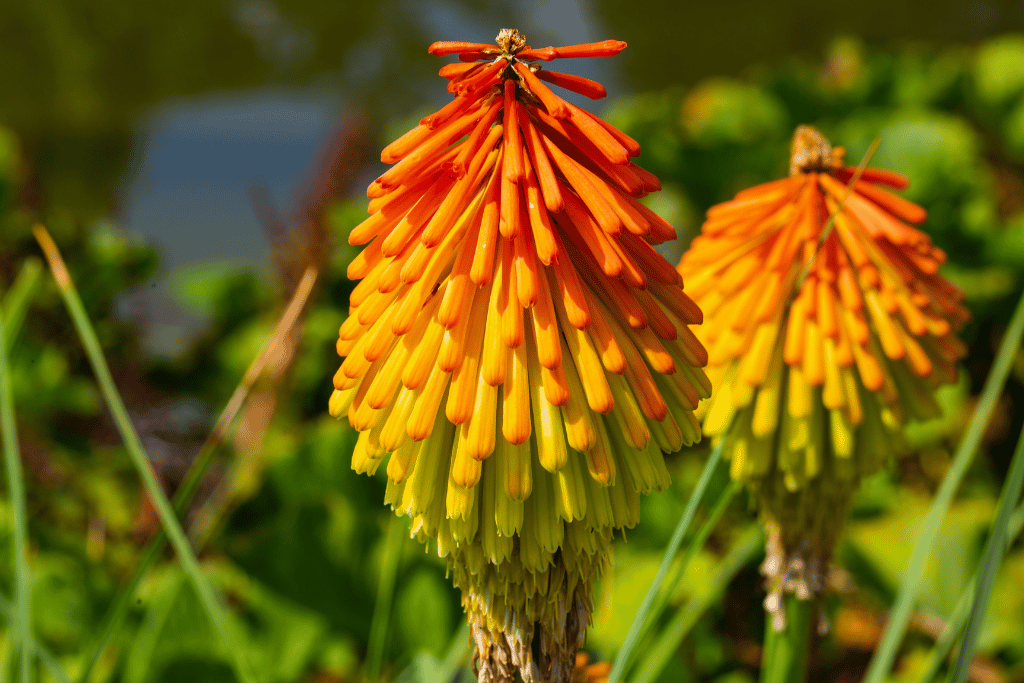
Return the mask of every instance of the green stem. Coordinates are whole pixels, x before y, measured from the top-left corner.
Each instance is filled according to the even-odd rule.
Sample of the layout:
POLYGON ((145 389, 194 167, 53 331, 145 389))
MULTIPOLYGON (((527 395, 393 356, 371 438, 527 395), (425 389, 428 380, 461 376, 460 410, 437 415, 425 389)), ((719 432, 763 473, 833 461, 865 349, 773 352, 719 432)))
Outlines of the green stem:
POLYGON ((940 523, 973 459, 998 400, 1024 336, 1024 295, 1022 295, 992 366, 968 429, 924 519, 900 589, 880 644, 870 662, 863 683, 882 683, 892 666, 907 626, 923 576, 926 561, 939 531, 940 523))
POLYGON ((20 659, 19 680, 23 683, 30 682, 33 641, 31 630, 31 589, 29 569, 27 559, 27 518, 24 485, 13 400, 11 389, 3 318, 0 314, 0 439, 2 443, 9 494, 14 518, 13 545, 12 555, 15 575, 15 587, 16 617, 12 624, 11 633, 16 635, 15 642, 20 641, 20 659))
POLYGON ((182 567, 191 580, 206 614, 230 651, 236 676, 244 683, 251 683, 253 677, 244 659, 243 650, 225 613, 203 573, 173 510, 158 481, 113 380, 97 337, 75 287, 53 240, 43 226, 36 226, 34 233, 49 263, 60 293, 71 316, 97 380, 131 460, 139 475, 182 567))
POLYGON ((655 577, 631 625, 624 642, 617 655, 608 678, 609 681, 622 681, 633 650, 636 646, 654 600, 677 553, 715 470, 722 457, 723 447, 729 433, 727 429, 725 434, 719 441, 705 465, 700 478, 688 501, 687 506, 677 525, 655 577))
POLYGON ((767 612, 760 683, 801 683, 806 680, 807 661, 817 604, 817 600, 802 600, 791 594, 787 594, 783 599, 786 619, 785 628, 781 631, 776 630, 773 623, 775 616, 767 612))

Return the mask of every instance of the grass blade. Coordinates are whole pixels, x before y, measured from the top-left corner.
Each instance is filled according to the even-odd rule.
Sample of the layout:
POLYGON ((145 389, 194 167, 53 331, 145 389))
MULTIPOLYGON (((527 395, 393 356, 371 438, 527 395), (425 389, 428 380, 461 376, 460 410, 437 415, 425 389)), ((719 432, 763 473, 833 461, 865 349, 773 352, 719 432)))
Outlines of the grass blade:
POLYGON ((863 683, 882 683, 890 670, 904 635, 922 578, 925 564, 940 527, 940 522, 947 510, 972 460, 1001 393, 1024 334, 1024 295, 1022 295, 997 354, 968 429, 925 517, 894 606, 880 644, 872 656, 863 683))
POLYGON ((250 683, 253 678, 243 658, 243 650, 226 615, 204 575, 170 504, 161 488, 112 378, 97 337, 56 245, 44 227, 38 225, 32 230, 49 264, 60 293, 68 309, 107 404, 133 464, 136 468, 179 561, 192 582, 205 612, 231 653, 235 674, 244 683, 250 683))
MULTIPOLYGON (((35 653, 51 676, 58 683, 72 683, 70 677, 52 654, 41 644, 33 638, 33 648, 35 653)), ((9 624, 14 616, 14 604, 9 600, 0 594, 0 617, 1 615, 9 624)))
POLYGON ((9 373, 8 360, 4 328, 4 316, 0 316, 0 431, 8 488, 14 519, 13 543, 14 547, 12 554, 15 578, 15 592, 16 616, 10 623, 10 628, 20 646, 19 680, 23 683, 30 682, 34 638, 31 629, 31 587, 27 555, 27 519, 24 484, 9 373))
MULTIPOLYGON (((930 655, 928 663, 922 676, 918 678, 918 683, 930 683, 938 673, 953 644, 963 629, 969 615, 978 578, 977 570, 964 589, 946 625, 936 642, 930 655)), ((1008 532, 1004 540, 1004 544, 1007 549, 1016 539, 1024 528, 1024 505, 1020 505, 1014 513, 1008 525, 1008 532)))
POLYGON ((378 683, 381 671, 387 632, 395 589, 396 578, 404 540, 405 523, 398 516, 391 516, 386 535, 384 552, 376 601, 372 618, 367 651, 366 672, 365 679, 370 683, 378 683))
POLYGON ((970 615, 964 633, 954 667, 951 679, 953 683, 963 683, 967 676, 969 665, 972 659, 989 601, 996 574, 1006 551, 1010 519, 1013 510, 1020 499, 1024 481, 1024 430, 1022 430, 1001 495, 998 510, 984 550, 982 563, 978 571, 978 580, 970 615))
POLYGON ((639 672, 632 683, 652 683, 657 680, 669 660, 680 644, 706 610, 719 599, 736 574, 764 549, 764 538, 761 525, 757 523, 750 526, 735 543, 719 564, 718 568, 709 583, 712 588, 705 594, 690 601, 673 616, 637 668, 639 672))
POLYGON ((728 436, 728 430, 712 452, 690 497, 683 515, 680 519, 666 550, 659 568, 618 653, 608 678, 609 681, 622 681, 632 653, 639 640, 640 634, 647 620, 652 604, 679 549, 713 474, 721 459, 724 444, 728 436))
POLYGON ((28 304, 38 285, 41 280, 42 268, 41 261, 35 257, 29 257, 24 262, 20 271, 11 287, 4 296, 2 304, 2 322, 6 335, 9 348, 13 348, 26 315, 28 304))
POLYGON ((682 580, 691 561, 698 551, 703 548, 708 538, 727 508, 729 504, 742 487, 740 482, 733 480, 716 502, 709 514, 708 518, 689 542, 683 551, 682 558, 671 579, 664 590, 660 591, 649 613, 649 618, 637 642, 642 642, 656 625, 659 619, 682 580))
MULTIPOLYGON (((256 382, 266 368, 268 360, 293 328, 312 291, 318 274, 317 269, 311 266, 305 272, 266 346, 250 365, 219 416, 216 423, 172 498, 172 506, 177 514, 182 514, 198 489, 218 447, 223 441, 256 382)), ((114 633, 120 626, 132 603, 132 599, 142 580, 161 553, 167 540, 166 534, 161 530, 148 543, 143 552, 142 559, 130 581, 121 589, 102 621, 98 634, 87 649, 93 652, 77 680, 81 683, 86 683, 114 633)))

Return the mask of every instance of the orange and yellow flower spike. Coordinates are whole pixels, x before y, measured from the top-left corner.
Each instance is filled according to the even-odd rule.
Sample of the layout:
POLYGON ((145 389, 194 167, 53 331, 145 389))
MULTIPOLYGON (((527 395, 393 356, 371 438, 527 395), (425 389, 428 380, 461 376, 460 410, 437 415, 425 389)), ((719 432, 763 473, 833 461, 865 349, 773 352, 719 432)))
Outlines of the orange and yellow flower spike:
POLYGON ((413 519, 413 531, 447 558, 472 626, 481 681, 511 681, 518 671, 526 681, 568 681, 591 614, 593 582, 607 561, 613 531, 637 524, 639 495, 670 484, 662 452, 676 450, 701 438, 693 410, 711 389, 702 369, 708 355, 689 326, 701 323, 701 311, 683 291, 680 275, 650 246, 675 237, 671 226, 636 200, 661 186, 655 177, 632 162, 640 150, 636 142, 606 122, 562 99, 553 88, 561 87, 595 98, 605 96, 603 86, 582 77, 545 70, 540 63, 562 58, 613 56, 626 46, 618 41, 533 50, 516 30, 500 32, 496 45, 439 41, 428 48, 434 55, 457 55, 459 61, 440 68, 454 99, 383 150, 381 159, 392 166, 368 187, 369 217, 350 232, 350 243, 368 245, 348 269, 357 280, 336 349, 344 361, 335 377, 330 414, 346 418, 361 433, 351 459, 354 470, 371 473, 387 459, 387 504, 413 519))
POLYGON ((877 471, 897 449, 904 422, 935 417, 940 411, 933 394, 938 385, 954 381, 965 346, 954 334, 969 318, 960 290, 937 273, 946 256, 915 225, 925 221, 926 211, 884 188, 903 189, 908 180, 897 173, 868 167, 860 171, 842 163, 843 149, 833 148, 815 129, 801 125, 794 134, 789 177, 739 192, 734 199, 708 209, 706 222, 677 268, 707 318, 696 334, 709 350, 708 374, 717 388, 714 397, 699 409, 705 433, 720 439, 732 425, 725 447, 733 478, 747 482, 756 493, 769 527, 769 550, 764 569, 770 586, 769 607, 778 607, 781 590, 805 597, 820 591, 822 574, 860 479, 877 471))

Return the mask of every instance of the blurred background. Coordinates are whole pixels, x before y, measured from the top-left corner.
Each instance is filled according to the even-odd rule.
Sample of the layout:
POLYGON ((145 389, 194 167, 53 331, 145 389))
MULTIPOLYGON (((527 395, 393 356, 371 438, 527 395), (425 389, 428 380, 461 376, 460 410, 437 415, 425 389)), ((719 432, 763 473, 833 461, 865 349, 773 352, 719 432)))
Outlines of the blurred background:
MULTIPOLYGON (((872 165, 899 170, 912 179, 905 195, 929 209, 928 233, 951 256, 944 273, 965 290, 974 318, 962 335, 971 347, 959 384, 942 390, 945 418, 907 430, 913 454, 866 484, 838 558, 827 616, 832 627, 814 654, 812 670, 833 680, 860 680, 928 501, 942 478, 1024 281, 1024 4, 1016 0, 937 1, 865 0, 853 5, 725 0, 713 3, 528 0, 523 3, 389 0, 374 3, 252 0, 63 1, 58 3, 4 3, 0 15, 0 292, 28 490, 36 634, 74 677, 83 671, 108 608, 139 563, 142 545, 159 528, 117 435, 29 229, 43 220, 65 254, 137 428, 167 493, 173 493, 252 359, 257 356, 307 265, 321 273, 299 325, 271 358, 186 516, 186 526, 207 572, 225 594, 264 681, 355 681, 364 676, 374 612, 390 614, 382 642, 384 679, 427 680, 433 661, 461 662, 467 649, 460 606, 439 558, 408 539, 383 505, 384 474, 365 479, 348 470, 354 432, 326 415, 337 330, 347 310, 347 231, 365 216, 364 188, 382 169, 378 150, 448 100, 428 44, 445 39, 491 42, 500 27, 518 27, 535 47, 619 38, 630 46, 616 59, 572 60, 564 69, 605 83, 609 100, 585 104, 642 142, 641 164, 661 177, 665 189, 649 202, 676 226, 681 239, 663 252, 674 262, 698 229, 707 206, 787 172, 789 136, 798 123, 814 124, 857 163, 876 135, 883 138, 872 165)), ((659 680, 755 681, 762 627, 754 516, 744 496, 735 500, 676 590, 662 623, 646 644, 669 653, 659 680)), ((207 624, 194 594, 168 552, 145 579, 127 619, 99 660, 92 681, 232 681, 226 652, 207 624)), ((913 681, 976 565, 1024 412, 1024 354, 1020 356, 968 482, 946 522, 896 678, 913 681)), ((673 490, 644 502, 643 519, 601 583, 589 646, 597 659, 615 655, 705 458, 700 446, 672 457, 673 490)), ((982 681, 1024 680, 1024 552, 1016 549, 1000 573, 972 677, 982 681)), ((6 496, 0 503, 0 557, 7 557, 13 520, 6 496)), ((0 593, 10 598, 14 576, 9 562, 0 562, 0 593)))

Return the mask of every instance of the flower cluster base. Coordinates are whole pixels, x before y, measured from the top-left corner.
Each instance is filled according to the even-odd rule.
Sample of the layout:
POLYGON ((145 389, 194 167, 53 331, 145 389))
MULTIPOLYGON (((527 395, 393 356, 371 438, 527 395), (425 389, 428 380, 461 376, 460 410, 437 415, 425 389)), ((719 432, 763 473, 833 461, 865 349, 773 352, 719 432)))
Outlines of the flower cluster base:
POLYGON ((479 574, 471 575, 465 563, 455 560, 450 564, 455 574, 455 583, 463 589, 463 605, 470 623, 477 650, 475 664, 480 683, 501 683, 514 680, 515 671, 520 672, 525 683, 568 683, 573 680, 575 654, 582 645, 591 618, 593 585, 607 561, 611 534, 596 536, 597 548, 578 549, 578 554, 572 554, 571 541, 556 555, 549 566, 538 572, 525 569, 517 553, 501 564, 484 564, 479 574))

